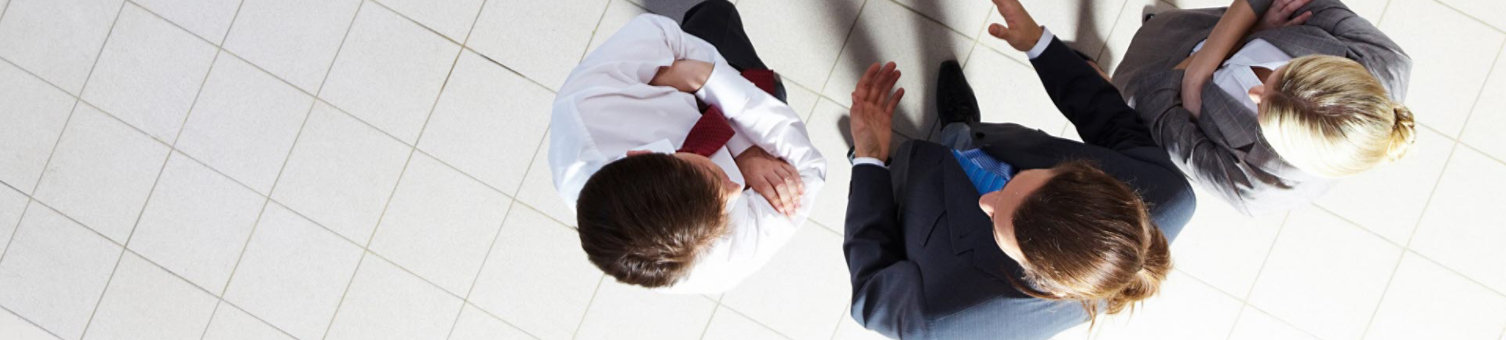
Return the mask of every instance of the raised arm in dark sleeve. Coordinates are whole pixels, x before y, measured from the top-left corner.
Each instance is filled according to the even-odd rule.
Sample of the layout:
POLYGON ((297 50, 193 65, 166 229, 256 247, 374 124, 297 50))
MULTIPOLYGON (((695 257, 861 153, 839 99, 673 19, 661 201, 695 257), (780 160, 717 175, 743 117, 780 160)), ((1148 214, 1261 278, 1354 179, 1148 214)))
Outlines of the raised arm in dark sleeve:
POLYGON ((919 270, 914 263, 907 260, 889 170, 873 165, 861 165, 853 167, 845 231, 844 252, 849 268, 853 290, 851 314, 859 324, 892 338, 908 338, 924 333, 924 321, 921 301, 922 289, 919 270))
POLYGON ((1121 152, 1138 147, 1157 147, 1149 132, 1139 120, 1135 111, 1126 104, 1117 89, 1059 39, 1053 38, 1043 53, 1031 61, 1049 95, 1057 107, 1076 128, 1085 143, 1100 146, 1121 152))

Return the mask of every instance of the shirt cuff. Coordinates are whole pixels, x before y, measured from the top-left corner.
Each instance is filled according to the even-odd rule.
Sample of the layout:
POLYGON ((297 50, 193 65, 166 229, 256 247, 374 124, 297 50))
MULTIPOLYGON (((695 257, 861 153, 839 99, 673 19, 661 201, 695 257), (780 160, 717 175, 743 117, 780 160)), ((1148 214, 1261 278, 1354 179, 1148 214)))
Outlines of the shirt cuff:
POLYGON ((722 108, 724 114, 733 114, 726 109, 726 103, 747 103, 750 99, 750 95, 742 91, 751 86, 737 86, 739 82, 745 83, 749 82, 739 72, 724 61, 716 60, 713 69, 701 89, 695 92, 696 97, 708 104, 722 108))
POLYGON ((883 162, 875 158, 869 157, 856 157, 851 161, 854 167, 861 165, 871 165, 876 166, 887 169, 883 162))
POLYGON ((1028 59, 1035 59, 1045 52, 1050 43, 1054 38, 1054 36, 1048 28, 1042 26, 1042 34, 1040 38, 1032 48, 1027 53, 1028 59))

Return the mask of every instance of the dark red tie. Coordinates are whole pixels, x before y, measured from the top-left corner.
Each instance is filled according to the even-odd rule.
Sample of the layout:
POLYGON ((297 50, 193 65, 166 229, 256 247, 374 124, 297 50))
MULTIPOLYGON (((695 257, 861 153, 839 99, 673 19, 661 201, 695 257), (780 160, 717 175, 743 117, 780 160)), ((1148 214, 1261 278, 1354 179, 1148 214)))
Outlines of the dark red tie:
MULTIPOLYGON (((678 152, 689 152, 708 157, 725 146, 735 133, 725 117, 717 107, 707 105, 701 118, 695 123, 678 152)), ((744 77, 761 89, 771 94, 774 92, 775 76, 773 71, 765 69, 750 70, 740 72, 744 77)))
POLYGON ((695 123, 678 152, 688 152, 710 157, 717 151, 723 148, 728 141, 732 138, 735 132, 719 109, 713 106, 707 109, 699 120, 695 123))

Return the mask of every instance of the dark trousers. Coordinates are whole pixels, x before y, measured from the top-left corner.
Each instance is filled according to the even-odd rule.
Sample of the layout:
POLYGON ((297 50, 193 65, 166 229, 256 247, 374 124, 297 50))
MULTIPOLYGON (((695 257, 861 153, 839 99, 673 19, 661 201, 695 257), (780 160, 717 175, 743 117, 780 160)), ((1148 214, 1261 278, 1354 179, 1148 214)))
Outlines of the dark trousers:
POLYGON ((686 32, 702 39, 714 46, 732 67, 740 71, 748 69, 768 69, 758 56, 743 27, 741 19, 735 6, 726 0, 707 0, 689 9, 682 20, 681 28, 686 32))

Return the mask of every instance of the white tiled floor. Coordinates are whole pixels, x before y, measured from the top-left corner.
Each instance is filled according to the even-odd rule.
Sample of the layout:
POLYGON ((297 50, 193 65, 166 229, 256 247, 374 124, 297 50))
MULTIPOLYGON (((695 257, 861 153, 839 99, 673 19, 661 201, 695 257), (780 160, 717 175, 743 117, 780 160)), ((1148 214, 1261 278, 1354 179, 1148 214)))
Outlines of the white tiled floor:
MULTIPOLYGON (((998 18, 985 0, 738 0, 748 31, 767 63, 785 75, 793 109, 807 117, 813 141, 834 162, 810 224, 764 269, 730 292, 715 296, 664 296, 614 282, 588 264, 571 227, 575 222, 553 191, 546 165, 548 112, 555 92, 576 62, 634 15, 656 8, 682 12, 692 0, 466 0, 437 2, 408 0, 0 0, 0 257, 0 339, 104 338, 201 339, 435 338, 466 339, 875 339, 846 312, 849 289, 840 247, 848 168, 839 165, 846 148, 840 126, 856 71, 879 58, 899 60, 911 91, 896 129, 909 138, 927 134, 936 64, 945 59, 961 59, 990 121, 1016 121, 1071 139, 1076 133, 1055 111, 1023 56, 983 33, 998 18)), ((1495 196, 1506 188, 1506 9, 1499 0, 1353 0, 1350 5, 1397 40, 1416 59, 1407 101, 1421 121, 1418 143, 1405 161, 1343 182, 1315 203, 1287 214, 1247 219, 1205 192, 1193 221, 1172 247, 1177 267, 1160 294, 1135 312, 1064 332, 1058 339, 1506 339, 1506 237, 1495 196)), ((1225 0, 1025 0, 1041 22, 1114 68, 1146 9, 1227 4, 1225 0)))

